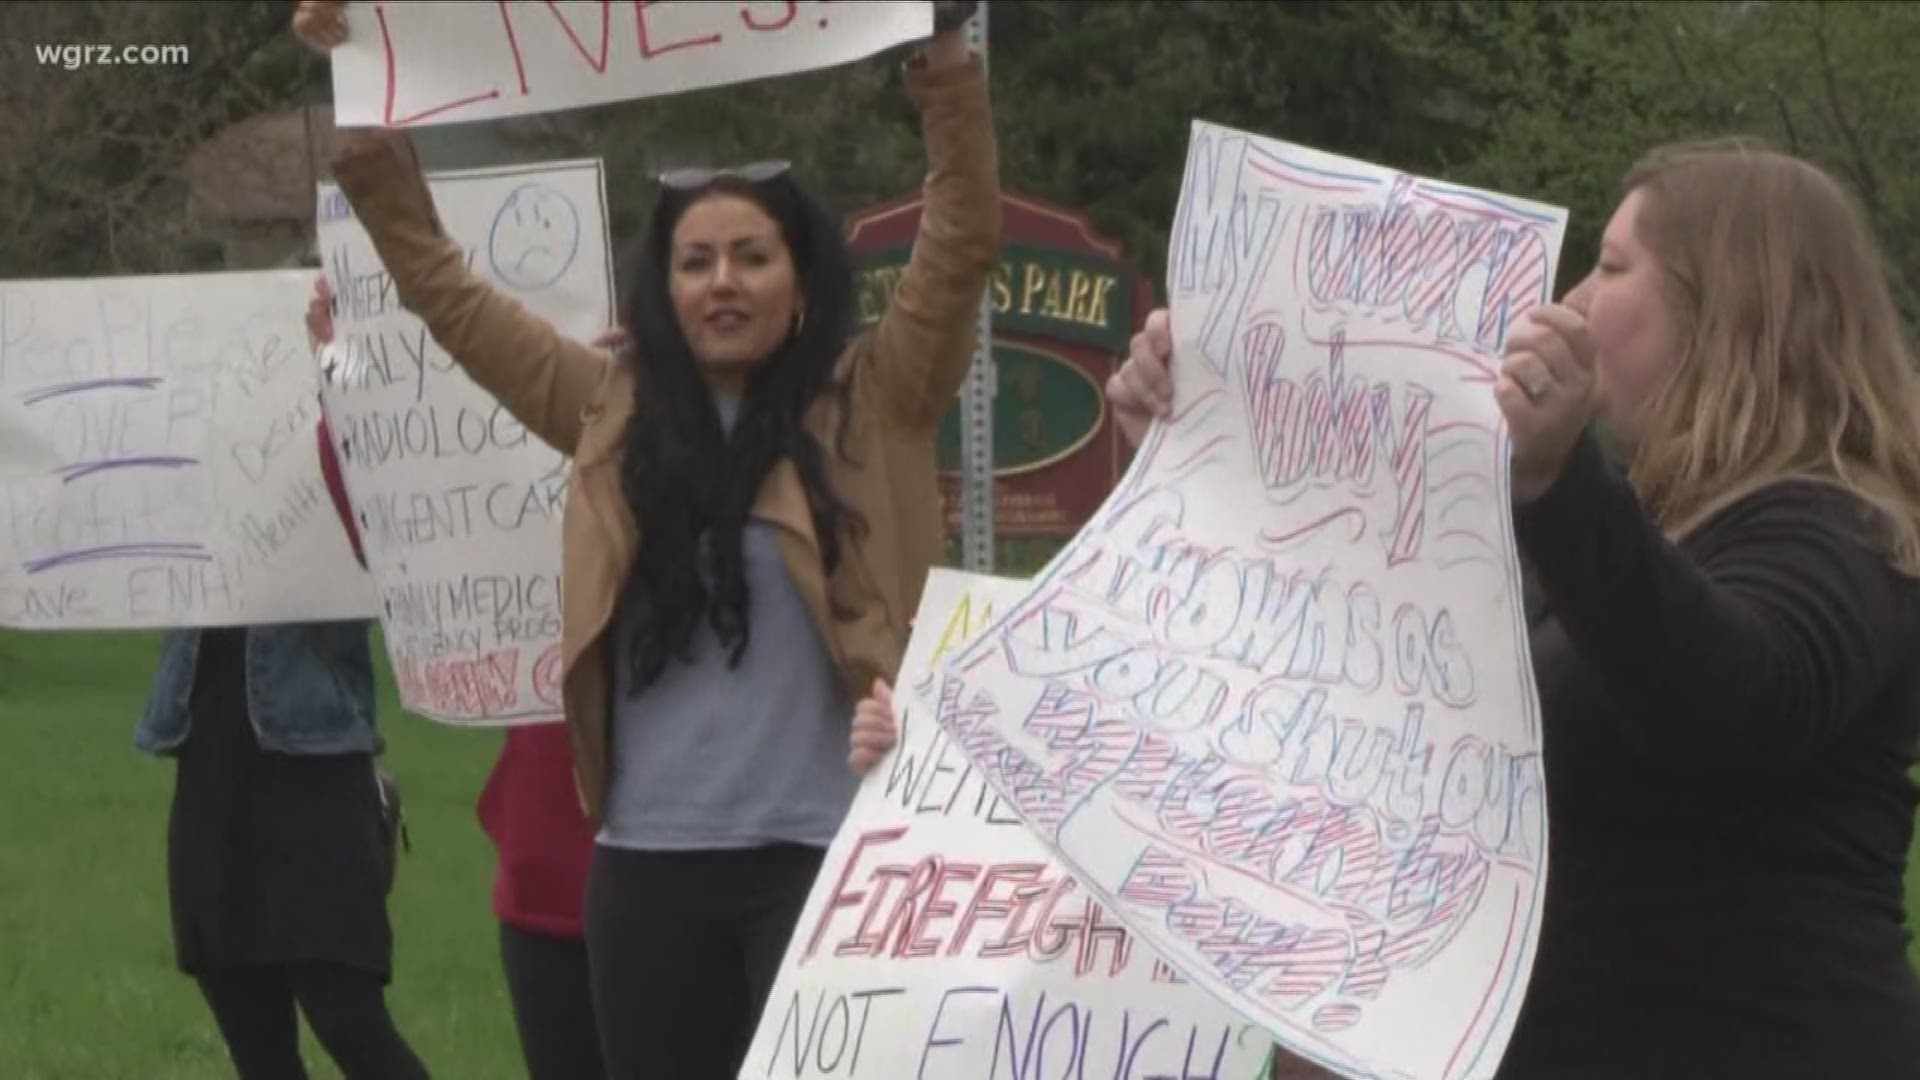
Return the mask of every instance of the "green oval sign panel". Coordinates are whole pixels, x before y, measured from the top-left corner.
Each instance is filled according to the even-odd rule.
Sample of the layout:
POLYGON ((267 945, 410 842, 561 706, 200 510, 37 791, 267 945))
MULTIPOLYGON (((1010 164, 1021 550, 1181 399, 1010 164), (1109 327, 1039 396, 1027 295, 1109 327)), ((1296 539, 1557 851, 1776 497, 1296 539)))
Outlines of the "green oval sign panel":
MULTIPOLYGON (((994 407, 995 475, 1003 477, 1045 468, 1084 447, 1097 433, 1106 415, 1103 389, 1082 368, 1067 359, 1030 345, 997 343, 993 349, 998 381, 994 407)), ((950 408, 939 432, 938 459, 940 471, 957 473, 960 469, 960 408, 950 408)))

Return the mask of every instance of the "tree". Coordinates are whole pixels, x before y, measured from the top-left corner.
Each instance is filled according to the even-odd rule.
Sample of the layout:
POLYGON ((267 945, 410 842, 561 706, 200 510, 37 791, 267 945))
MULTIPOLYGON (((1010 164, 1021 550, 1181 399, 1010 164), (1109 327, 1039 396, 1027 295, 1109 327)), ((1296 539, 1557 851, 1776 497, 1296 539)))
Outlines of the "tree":
POLYGON ((1565 286, 1590 267, 1601 231, 1619 195, 1618 179, 1639 156, 1661 143, 1714 136, 1751 135, 1824 166, 1852 188, 1888 259, 1890 276, 1910 325, 1920 325, 1920 142, 1920 101, 1909 89, 1902 50, 1920 38, 1920 8, 1900 4, 1571 2, 1488 4, 1455 0, 1449 3, 1392 3, 1380 8, 1395 48, 1440 72, 1477 105, 1469 151, 1449 164, 1450 178, 1555 203, 1572 211, 1561 279, 1565 286))
MULTIPOLYGON (((1920 5, 1718 1, 1706 3, 1400 0, 1372 4, 1025 0, 990 5, 991 61, 1005 187, 1085 209, 1157 279, 1178 194, 1191 120, 1200 118, 1396 168, 1551 202, 1571 210, 1562 285, 1588 266, 1625 168, 1649 147, 1678 138, 1753 133, 1829 168, 1851 185, 1883 245, 1904 311, 1920 318, 1920 97, 1908 92, 1903 48, 1920 37, 1920 5)), ((287 33, 287 5, 269 0, 236 0, 207 20, 202 4, 77 1, 9 6, 8 37, 15 42, 179 42, 193 50, 188 67, 62 67, 40 62, 21 44, 0 74, 0 276, 32 276, 176 269, 209 264, 209 226, 180 209, 178 167, 195 146, 237 121, 301 104, 326 73, 287 33)), ((646 179, 666 166, 783 157, 833 206, 845 212, 913 192, 923 175, 917 118, 902 89, 896 53, 810 74, 558 114, 513 126, 535 132, 527 157, 601 155, 608 165, 611 224, 617 240, 636 233, 652 190, 646 179)))
POLYGON ((1911 87, 1912 48, 1920 39, 1920 10, 1911 5, 1880 3, 1833 4, 1798 2, 1745 5, 1730 42, 1723 46, 1723 76, 1739 88, 1740 108, 1769 118, 1763 128, 1779 146, 1830 168, 1849 184, 1880 243, 1908 326, 1920 327, 1920 136, 1920 100, 1911 87))
POLYGON ((195 146, 235 121, 303 101, 316 67, 287 32, 287 4, 254 0, 222 4, 218 19, 206 17, 204 5, 184 3, 121 4, 87 0, 13 5, 6 9, 8 49, 0 91, 0 267, 0 277, 47 277, 187 269, 217 264, 204 225, 186 215, 180 169, 195 146), (188 62, 141 64, 87 62, 70 53, 66 63, 37 53, 36 46, 99 43, 186 47, 188 62))

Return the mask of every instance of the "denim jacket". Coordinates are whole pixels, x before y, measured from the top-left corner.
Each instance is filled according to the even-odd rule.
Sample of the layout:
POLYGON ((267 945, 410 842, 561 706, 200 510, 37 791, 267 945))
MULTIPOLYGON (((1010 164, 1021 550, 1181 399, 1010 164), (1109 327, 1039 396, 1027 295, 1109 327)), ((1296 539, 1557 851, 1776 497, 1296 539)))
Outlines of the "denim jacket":
MULTIPOLYGON (((352 621, 246 627, 245 664, 248 713, 262 750, 305 756, 380 751, 374 716, 374 681, 368 621, 352 621)), ((175 753, 188 737, 191 720, 189 706, 199 661, 201 630, 172 630, 165 635, 157 674, 135 740, 138 750, 163 756, 175 753)))

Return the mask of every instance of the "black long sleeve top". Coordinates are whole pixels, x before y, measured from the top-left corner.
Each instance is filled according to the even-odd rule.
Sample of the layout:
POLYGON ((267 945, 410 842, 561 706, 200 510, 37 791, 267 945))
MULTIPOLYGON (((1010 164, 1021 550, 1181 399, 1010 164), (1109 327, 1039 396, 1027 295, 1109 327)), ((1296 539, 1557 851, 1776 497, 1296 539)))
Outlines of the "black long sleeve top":
POLYGON ((1920 583, 1897 572, 1868 527, 1861 501, 1837 486, 1807 480, 1776 483, 1730 504, 1676 544, 1663 535, 1627 484, 1585 439, 1551 492, 1516 512, 1516 533, 1542 602, 1531 637, 1543 716, 1550 823, 1548 880, 1539 948, 1502 1079, 1907 1080, 1920 1077, 1920 983, 1907 959, 1902 877, 1920 797, 1913 775, 1920 732, 1920 583))

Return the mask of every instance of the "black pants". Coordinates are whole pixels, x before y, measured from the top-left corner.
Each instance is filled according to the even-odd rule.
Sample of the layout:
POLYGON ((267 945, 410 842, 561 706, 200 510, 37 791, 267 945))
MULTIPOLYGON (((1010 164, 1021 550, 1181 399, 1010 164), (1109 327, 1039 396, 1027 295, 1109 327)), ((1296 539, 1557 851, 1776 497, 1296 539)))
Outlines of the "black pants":
POLYGON ((428 1072, 399 1033, 387 1009, 382 978, 377 974, 335 964, 302 964, 293 966, 211 970, 196 976, 226 1042, 240 1080, 306 1080, 308 1075, 300 1055, 296 1005, 346 1080, 426 1080, 428 1072))
POLYGON ((582 940, 551 937, 502 923, 501 928, 502 961, 529 1080, 603 1080, 606 1076, 594 1014, 586 943, 582 940))
POLYGON ((637 852, 597 846, 588 883, 586 921, 595 1008, 609 1080, 735 1080, 824 854, 823 850, 794 844, 734 851, 637 852))

